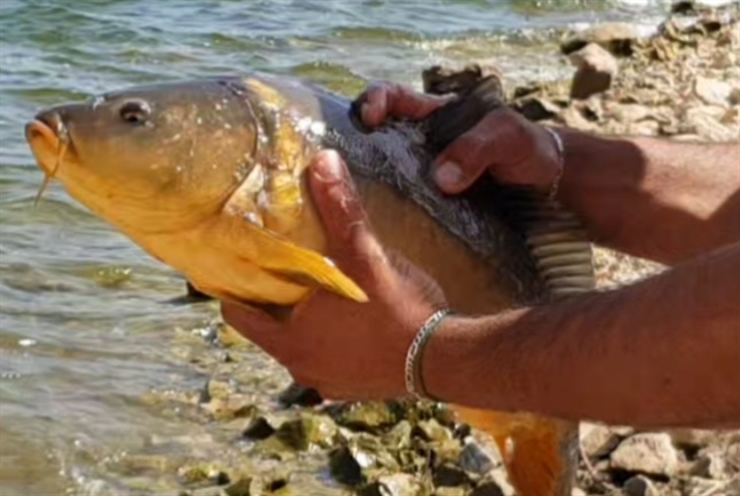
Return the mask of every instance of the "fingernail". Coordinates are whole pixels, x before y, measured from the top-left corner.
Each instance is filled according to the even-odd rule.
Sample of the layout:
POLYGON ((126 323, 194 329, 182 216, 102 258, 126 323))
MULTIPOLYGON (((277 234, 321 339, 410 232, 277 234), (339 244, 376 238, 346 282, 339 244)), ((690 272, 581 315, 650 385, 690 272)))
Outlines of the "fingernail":
POLYGON ((317 156, 317 160, 314 165, 316 174, 319 180, 328 183, 339 181, 342 176, 342 171, 341 156, 334 150, 322 150, 317 156))
POLYGON ((463 180, 463 171, 456 163, 448 161, 443 163, 437 167, 434 175, 436 181, 440 187, 444 188, 457 186, 463 180))

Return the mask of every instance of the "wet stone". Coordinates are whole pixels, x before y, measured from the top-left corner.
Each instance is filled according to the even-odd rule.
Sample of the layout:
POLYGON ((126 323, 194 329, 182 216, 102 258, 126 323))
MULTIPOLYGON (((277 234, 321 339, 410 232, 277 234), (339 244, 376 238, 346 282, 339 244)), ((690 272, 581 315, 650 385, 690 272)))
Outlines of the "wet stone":
POLYGON ((313 406, 321 404, 323 400, 317 390, 299 385, 299 384, 294 382, 279 394, 278 399, 281 404, 287 408, 294 406, 313 406))
POLYGON ((227 382, 211 379, 209 379, 206 383, 202 391, 199 401, 201 403, 207 403, 215 399, 222 399, 226 398, 234 392, 230 384, 227 382))
POLYGON ((471 482, 467 474, 459 467, 449 464, 445 464, 438 467, 434 470, 433 482, 436 487, 453 487, 466 485, 471 482))
POLYGON ((333 411, 331 414, 337 424, 356 430, 372 432, 376 431, 381 428, 393 425, 399 420, 397 416, 396 411, 389 402, 365 402, 361 403, 351 403, 340 406, 338 410, 333 411))
POLYGON ((437 488, 433 494, 433 496, 466 496, 467 490, 463 488, 442 487, 437 488))
POLYGON ((253 419, 246 428, 243 433, 244 437, 251 440, 263 440, 268 438, 276 432, 275 428, 270 424, 268 420, 261 416, 253 419))
POLYGON ((336 425, 332 419, 326 415, 302 414, 299 419, 287 421, 280 426, 274 435, 287 446, 298 451, 303 451, 314 445, 325 448, 332 447, 338 431, 336 425))
POLYGON ((246 418, 251 416, 255 413, 256 408, 251 397, 243 395, 233 395, 223 399, 213 399, 203 407, 218 421, 226 421, 241 418, 246 418))
POLYGON ((331 452, 329 461, 331 474, 338 482, 351 486, 357 486, 363 482, 362 467, 348 446, 341 446, 331 452))
POLYGON ((242 478, 227 487, 223 491, 223 496, 251 496, 251 490, 252 478, 242 478))
POLYGON ((383 443, 387 446, 397 449, 409 449, 412 445, 412 433, 413 429, 410 422, 406 420, 403 420, 396 425, 389 431, 383 435, 383 443))
POLYGON ((426 441, 443 442, 451 439, 452 436, 449 430, 443 426, 435 419, 432 419, 424 421, 419 421, 413 433, 426 441))
POLYGON ((489 481, 477 487, 470 492, 468 496, 512 496, 506 494, 499 484, 493 481, 489 481))
POLYGON ((481 447, 476 441, 468 441, 465 445, 460 454, 459 463, 462 469, 469 473, 481 475, 490 472, 498 464, 481 447))

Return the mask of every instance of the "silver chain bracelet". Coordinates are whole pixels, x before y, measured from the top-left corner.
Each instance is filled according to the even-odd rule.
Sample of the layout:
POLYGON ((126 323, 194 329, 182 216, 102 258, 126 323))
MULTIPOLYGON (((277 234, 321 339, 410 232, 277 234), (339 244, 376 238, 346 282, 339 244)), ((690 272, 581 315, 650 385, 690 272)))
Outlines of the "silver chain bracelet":
POLYGON ((416 398, 422 400, 430 399, 425 390, 421 379, 420 366, 420 353, 432 333, 438 326, 445 317, 453 312, 449 309, 444 309, 436 312, 429 317, 420 328, 411 344, 407 353, 405 365, 405 382, 407 391, 416 398))
POLYGON ((558 154, 558 164, 559 168, 548 195, 548 200, 554 200, 558 192, 560 183, 564 172, 565 153, 564 144, 560 135, 553 129, 547 126, 543 126, 546 131, 551 135, 555 143, 558 154))

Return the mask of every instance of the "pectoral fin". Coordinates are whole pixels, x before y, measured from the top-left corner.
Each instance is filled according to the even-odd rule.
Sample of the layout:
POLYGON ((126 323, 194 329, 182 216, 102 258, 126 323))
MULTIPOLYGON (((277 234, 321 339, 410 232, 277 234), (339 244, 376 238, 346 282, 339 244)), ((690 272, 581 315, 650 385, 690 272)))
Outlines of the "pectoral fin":
POLYGON ((279 236, 256 225, 241 221, 242 228, 249 231, 234 238, 240 241, 239 246, 242 256, 249 258, 250 262, 287 280, 299 285, 309 287, 313 285, 318 285, 357 302, 364 302, 369 301, 366 293, 327 258, 317 252, 299 246, 279 236))

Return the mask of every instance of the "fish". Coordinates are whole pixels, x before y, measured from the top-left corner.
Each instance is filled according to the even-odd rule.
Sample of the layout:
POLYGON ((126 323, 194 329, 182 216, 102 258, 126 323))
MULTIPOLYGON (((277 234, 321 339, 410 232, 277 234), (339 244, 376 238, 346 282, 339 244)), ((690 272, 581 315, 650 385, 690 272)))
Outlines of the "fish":
MULTIPOLYGON (((335 149, 348 165, 366 211, 382 243, 423 269, 440 284, 452 309, 465 314, 488 314, 590 289, 593 281, 587 242, 571 215, 544 199, 533 200, 529 193, 503 190, 490 179, 457 196, 445 195, 437 188, 429 171, 435 156, 444 146, 504 100, 499 80, 487 79, 419 122, 392 121, 374 130, 363 129, 357 118, 357 102, 306 79, 257 72, 125 87, 83 101, 65 103, 41 110, 26 124, 25 137, 46 181, 58 180, 70 196, 129 238, 151 256, 184 275, 192 290, 218 299, 249 305, 292 307, 320 287, 361 304, 369 299, 363 290, 325 255, 327 239, 310 195, 305 172, 318 149, 335 149), (508 198, 508 205, 496 205, 492 197, 508 198)), ((570 496, 574 482, 578 451, 578 423, 524 412, 497 412, 452 405, 462 421, 491 435, 501 451, 509 477, 520 496, 570 496)))

